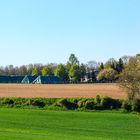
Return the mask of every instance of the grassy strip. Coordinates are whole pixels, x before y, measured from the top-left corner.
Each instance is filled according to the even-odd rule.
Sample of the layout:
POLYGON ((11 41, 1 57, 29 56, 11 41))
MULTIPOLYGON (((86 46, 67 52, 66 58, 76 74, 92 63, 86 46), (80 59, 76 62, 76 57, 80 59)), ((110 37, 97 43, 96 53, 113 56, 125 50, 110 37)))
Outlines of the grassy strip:
POLYGON ((6 98, 0 98, 0 107, 15 108, 40 108, 50 110, 73 110, 84 111, 103 110, 110 110, 114 109, 119 110, 117 109, 122 109, 125 111, 129 112, 133 111, 140 112, 140 100, 136 100, 136 102, 132 104, 125 100, 113 99, 109 97, 102 97, 98 96, 95 98, 70 98, 72 99, 66 98, 59 98, 61 99, 55 98, 6 98))
POLYGON ((7 108, 0 108, 0 140, 43 140, 98 140, 140 140, 140 120, 138 115, 130 113, 117 113, 113 111, 109 112, 108 111, 92 112, 86 112, 64 111, 54 111, 35 109, 27 109, 7 108))

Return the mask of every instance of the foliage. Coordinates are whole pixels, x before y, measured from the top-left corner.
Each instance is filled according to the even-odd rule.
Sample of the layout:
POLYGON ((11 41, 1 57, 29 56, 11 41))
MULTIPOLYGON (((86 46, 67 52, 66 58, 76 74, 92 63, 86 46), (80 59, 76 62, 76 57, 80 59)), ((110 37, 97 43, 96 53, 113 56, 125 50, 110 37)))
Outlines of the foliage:
POLYGON ((32 75, 39 75, 39 74, 36 68, 32 69, 32 75))
POLYGON ((117 65, 117 61, 113 58, 111 58, 106 62, 105 67, 106 68, 113 68, 111 69, 116 70, 117 65))
POLYGON ((121 101, 116 99, 116 100, 109 97, 105 97, 103 98, 102 98, 100 103, 102 108, 105 109, 117 109, 121 108, 121 103, 122 105, 121 101))
POLYGON ((61 99, 57 101, 56 105, 58 105, 58 106, 63 108, 63 107, 67 109, 72 109, 72 110, 77 108, 78 107, 77 104, 66 99, 61 99))
POLYGON ((85 109, 92 110, 94 109, 94 104, 95 106, 94 100, 87 100, 85 103, 85 109))
MULTIPOLYGON (((19 69, 19 75, 26 75, 27 71, 27 67, 24 65, 22 66, 20 66, 19 69)), ((11 73, 11 75, 12 75, 12 74, 11 73)))
POLYGON ((68 73, 65 66, 61 64, 59 64, 55 70, 55 75, 59 77, 61 81, 65 81, 64 82, 68 81, 68 73))
POLYGON ((140 96, 140 64, 137 58, 131 58, 129 62, 126 66, 125 68, 120 75, 119 81, 119 85, 126 90, 128 99, 131 102, 133 102, 135 99, 136 98, 139 96, 140 96))
POLYGON ((122 109, 123 109, 128 112, 130 112, 132 108, 130 102, 126 101, 125 100, 122 104, 122 109))
POLYGON ((86 74, 86 69, 83 63, 82 65, 81 63, 80 68, 81 77, 83 80, 86 74))
POLYGON ((140 112, 140 100, 135 100, 135 102, 131 103, 126 100, 113 99, 109 97, 102 97, 98 96, 94 99, 95 98, 69 98, 62 98, 58 99, 56 98, 52 99, 42 98, 0 98, 0 107, 19 108, 38 108, 56 110, 81 110, 82 108, 83 112, 85 110, 91 110, 89 111, 96 110, 104 110, 121 109, 121 108, 123 109, 130 112, 131 111, 135 111, 140 112))
POLYGON ((78 65, 72 65, 69 71, 69 76, 71 81, 74 82, 79 82, 80 80, 81 73, 78 65))
POLYGON ((104 69, 104 65, 101 61, 101 63, 97 68, 98 73, 99 72, 104 69))
POLYGON ((75 55, 76 54, 71 54, 67 62, 67 64, 62 64, 50 63, 46 65, 43 65, 39 63, 26 65, 18 66, 15 67, 12 65, 7 66, 3 67, 1 65, 0 70, 0 75, 8 76, 11 75, 20 75, 18 76, 24 75, 22 76, 29 75, 38 75, 43 76, 50 75, 54 75, 54 73, 61 79, 63 83, 77 82, 116 82, 118 79, 118 75, 122 73, 122 72, 128 64, 131 58, 135 58, 139 60, 140 63, 140 54, 136 54, 136 56, 124 56, 120 58, 118 59, 120 60, 115 60, 114 58, 110 58, 107 62, 103 63, 97 62, 93 60, 86 62, 88 63, 82 64, 80 66, 80 63, 78 59, 75 55), (103 72, 108 73, 106 76, 103 72), (80 70, 75 70, 75 68, 80 70), (115 78, 114 76, 113 72, 114 74, 115 72, 115 78), (97 81, 97 78, 101 80, 99 80, 97 81))
POLYGON ((102 70, 101 70, 97 77, 97 80, 100 81, 114 81, 117 77, 117 72, 111 68, 107 68, 102 70))
POLYGON ((71 65, 78 65, 79 67, 79 62, 76 56, 74 55, 76 54, 71 54, 69 58, 68 64, 69 63, 71 65))
POLYGON ((120 58, 118 62, 116 67, 116 71, 119 73, 123 71, 122 70, 124 69, 124 64, 122 59, 120 58))
POLYGON ((54 75, 53 70, 50 65, 46 65, 48 66, 44 66, 42 70, 42 76, 45 76, 50 75, 48 76, 54 75))
POLYGON ((131 106, 133 107, 131 108, 133 112, 134 111, 140 112, 140 100, 136 99, 134 102, 133 101, 131 106))

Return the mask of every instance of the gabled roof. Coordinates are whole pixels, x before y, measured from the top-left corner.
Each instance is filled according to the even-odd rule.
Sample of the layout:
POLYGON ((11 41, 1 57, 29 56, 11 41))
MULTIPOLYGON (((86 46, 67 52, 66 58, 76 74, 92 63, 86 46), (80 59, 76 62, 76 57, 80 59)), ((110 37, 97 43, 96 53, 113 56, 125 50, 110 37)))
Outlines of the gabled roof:
POLYGON ((27 84, 31 83, 46 84, 58 84, 62 83, 58 77, 56 76, 0 76, 0 83, 23 83, 27 84))
POLYGON ((38 76, 25 76, 21 82, 21 83, 25 83, 28 84, 33 82, 37 77, 38 76))

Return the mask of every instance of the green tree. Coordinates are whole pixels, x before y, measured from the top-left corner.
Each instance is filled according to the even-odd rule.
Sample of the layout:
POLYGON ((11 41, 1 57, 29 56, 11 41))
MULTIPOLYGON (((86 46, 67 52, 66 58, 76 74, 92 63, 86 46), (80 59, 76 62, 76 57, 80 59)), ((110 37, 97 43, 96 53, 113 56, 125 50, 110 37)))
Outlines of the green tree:
POLYGON ((81 79, 83 80, 85 77, 86 73, 86 69, 83 63, 82 65, 81 63, 80 67, 81 79))
POLYGON ((39 74, 36 68, 32 69, 32 75, 39 75, 39 74))
POLYGON ((116 69, 118 73, 122 72, 123 68, 124 68, 124 64, 122 59, 120 58, 117 64, 116 69))
POLYGON ((63 64, 59 64, 55 70, 55 75, 59 77, 61 81, 63 81, 65 84, 68 80, 68 73, 65 66, 63 64))
POLYGON ((115 80, 116 80, 117 76, 117 73, 114 69, 110 68, 106 68, 108 69, 104 69, 100 71, 97 77, 97 80, 100 81, 104 81, 111 82, 115 80))
POLYGON ((125 67, 121 74, 120 73, 119 81, 119 85, 126 90, 127 96, 129 101, 132 102, 139 96, 140 96, 140 63, 138 59, 136 58, 131 58, 129 61, 129 62, 125 67))
POLYGON ((94 70, 93 70, 90 72, 91 82, 96 82, 97 78, 96 80, 96 75, 94 70))
POLYGON ((34 70, 33 64, 29 64, 27 67, 27 73, 28 75, 32 75, 33 68, 34 70))
POLYGON ((100 67, 103 71, 104 67, 104 64, 102 63, 101 62, 100 67))
POLYGON ((79 66, 75 65, 72 65, 69 71, 69 75, 71 82, 79 82, 80 80, 81 74, 79 66))
POLYGON ((138 58, 140 58, 140 54, 136 54, 136 58, 140 59, 138 58))
POLYGON ((41 72, 42 74, 42 76, 45 76, 50 75, 48 76, 54 75, 53 70, 51 67, 52 66, 46 65, 48 66, 44 66, 41 72))
POLYGON ((69 58, 68 64, 69 63, 71 65, 78 65, 79 67, 79 62, 76 56, 74 55, 76 54, 71 54, 69 58))
POLYGON ((19 69, 19 75, 27 75, 28 73, 27 72, 27 68, 24 64, 23 66, 20 66, 19 69))
POLYGON ((111 68, 115 70, 117 70, 117 61, 113 58, 111 58, 106 62, 105 67, 106 68, 111 68))
POLYGON ((121 58, 123 62, 124 65, 127 65, 128 64, 130 59, 131 59, 131 56, 122 56, 121 58))
POLYGON ((98 72, 99 72, 104 69, 104 65, 101 61, 101 63, 97 68, 98 72))
POLYGON ((34 69, 36 69, 39 76, 40 74, 41 76, 41 71, 43 66, 41 65, 43 64, 38 63, 36 64, 34 64, 34 69))

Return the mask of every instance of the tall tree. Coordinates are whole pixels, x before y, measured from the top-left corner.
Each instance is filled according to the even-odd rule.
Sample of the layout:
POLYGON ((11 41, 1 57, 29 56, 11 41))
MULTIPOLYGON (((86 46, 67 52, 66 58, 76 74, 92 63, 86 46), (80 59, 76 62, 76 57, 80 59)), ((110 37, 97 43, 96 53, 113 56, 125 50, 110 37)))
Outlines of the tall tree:
POLYGON ((136 58, 140 63, 140 54, 136 54, 136 58))
POLYGON ((71 65, 78 65, 79 67, 79 62, 76 56, 74 55, 76 54, 71 54, 69 58, 68 64, 69 63, 71 65))
POLYGON ((104 68, 104 65, 101 61, 100 67, 103 71, 104 68))
POLYGON ((125 56, 127 55, 121 57, 121 58, 123 62, 124 65, 127 65, 128 64, 130 59, 131 59, 131 56, 125 56))
POLYGON ((68 80, 68 73, 65 66, 63 64, 59 64, 55 70, 55 75, 59 77, 61 81, 63 81, 65 84, 68 80))
POLYGON ((81 73, 80 72, 79 66, 75 65, 72 65, 69 71, 69 75, 71 82, 80 82, 81 73))
POLYGON ((99 66, 97 68, 98 73, 99 72, 104 69, 104 64, 101 62, 99 66))
POLYGON ((33 64, 29 64, 28 66, 27 64, 27 71, 28 75, 32 75, 32 72, 34 68, 33 64))
POLYGON ((126 90, 128 99, 131 103, 132 102, 136 99, 136 97, 140 96, 140 63, 138 59, 136 58, 131 58, 129 61, 129 62, 124 69, 120 75, 119 81, 119 85, 126 90))
POLYGON ((97 80, 100 81, 107 82, 111 82, 115 80, 116 80, 117 76, 117 72, 113 69, 111 68, 107 68, 102 70, 101 70, 97 77, 97 80))
POLYGON ((106 62, 105 67, 106 68, 111 68, 115 70, 117 69, 117 61, 113 58, 111 58, 106 62))
POLYGON ((50 75, 48 76, 54 75, 52 67, 49 65, 45 66, 44 66, 41 72, 42 72, 42 76, 45 76, 50 75))
POLYGON ((94 70, 93 69, 90 73, 90 76, 91 82, 96 82, 96 75, 94 70))
POLYGON ((36 69, 39 76, 40 74, 41 76, 41 71, 43 66, 41 65, 43 64, 37 63, 35 64, 34 65, 34 69, 36 69))
POLYGON ((80 66, 80 70, 82 82, 84 80, 86 73, 86 69, 84 65, 85 64, 81 64, 80 66))
POLYGON ((99 63, 95 61, 88 61, 87 63, 87 67, 91 70, 95 69, 94 70, 99 66, 99 63))
POLYGON ((120 58, 117 64, 117 65, 116 69, 118 73, 122 72, 123 68, 124 68, 124 64, 122 59, 120 58))
POLYGON ((19 75, 27 75, 27 67, 24 65, 23 65, 19 67, 19 75))
POLYGON ((35 67, 33 70, 32 68, 32 75, 34 76, 35 75, 39 75, 38 71, 35 67))

